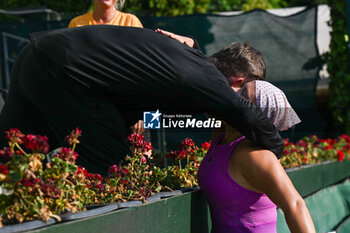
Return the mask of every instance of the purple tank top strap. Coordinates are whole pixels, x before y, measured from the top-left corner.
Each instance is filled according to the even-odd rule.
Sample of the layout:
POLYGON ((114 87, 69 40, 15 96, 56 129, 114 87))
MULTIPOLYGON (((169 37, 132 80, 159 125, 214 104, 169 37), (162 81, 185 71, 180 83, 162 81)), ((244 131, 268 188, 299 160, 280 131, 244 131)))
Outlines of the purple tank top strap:
POLYGON ((240 142, 246 138, 245 136, 242 136, 238 138, 228 144, 224 145, 219 145, 221 146, 225 146, 226 150, 226 154, 225 152, 224 154, 225 160, 224 158, 223 162, 225 165, 228 164, 229 161, 231 157, 232 153, 236 148, 240 142))
POLYGON ((229 143, 229 146, 235 148, 238 144, 239 143, 247 137, 244 136, 242 136, 229 143))
MULTIPOLYGON (((211 145, 220 145, 219 143, 221 142, 225 135, 225 132, 223 132, 223 133, 219 135, 219 136, 214 139, 211 145)), ((232 147, 234 148, 238 143, 246 138, 245 136, 242 136, 238 138, 228 144, 227 145, 227 146, 232 147)))

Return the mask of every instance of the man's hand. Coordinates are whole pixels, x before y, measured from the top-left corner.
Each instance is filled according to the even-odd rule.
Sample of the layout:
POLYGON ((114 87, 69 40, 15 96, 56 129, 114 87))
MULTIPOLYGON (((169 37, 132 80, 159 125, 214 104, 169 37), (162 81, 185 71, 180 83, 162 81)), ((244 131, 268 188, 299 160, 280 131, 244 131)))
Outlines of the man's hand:
POLYGON ((193 47, 194 45, 194 40, 191 38, 183 36, 178 35, 171 32, 166 31, 161 29, 157 29, 156 32, 160 33, 167 36, 180 42, 181 43, 188 45, 189 47, 193 47))
POLYGON ((143 123, 142 119, 141 121, 140 119, 135 125, 131 126, 131 130, 133 134, 140 134, 144 132, 143 123))

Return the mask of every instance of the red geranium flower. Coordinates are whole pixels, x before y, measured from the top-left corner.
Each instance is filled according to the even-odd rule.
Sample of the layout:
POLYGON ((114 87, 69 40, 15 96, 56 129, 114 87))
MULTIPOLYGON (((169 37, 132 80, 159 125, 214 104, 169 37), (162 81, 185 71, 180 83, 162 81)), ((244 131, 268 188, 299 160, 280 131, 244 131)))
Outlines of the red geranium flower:
POLYGON ((38 178, 34 179, 22 179, 21 183, 25 185, 27 187, 34 187, 36 183, 37 184, 40 183, 40 179, 36 179, 38 178))
POLYGON ((123 177, 127 175, 128 175, 129 172, 127 168, 123 168, 117 165, 113 165, 109 168, 108 173, 110 175, 121 177, 123 177))
POLYGON ((6 165, 0 165, 0 173, 2 174, 6 174, 4 175, 8 174, 8 169, 6 165))
POLYGON ((289 142, 289 141, 288 137, 287 139, 284 139, 284 145, 285 147, 291 145, 293 145, 293 143, 289 142))
POLYGON ((1 150, 0 151, 0 160, 4 162, 6 162, 12 159, 13 153, 10 147, 5 147, 1 150))
POLYGON ((131 134, 128 136, 128 140, 135 149, 140 152, 146 152, 152 150, 152 145, 146 141, 143 135, 139 134, 131 134))
POLYGON ((66 136, 65 140, 69 145, 78 144, 80 143, 78 139, 81 136, 82 132, 79 128, 76 127, 76 129, 71 131, 70 135, 66 136))
POLYGON ((99 174, 92 174, 92 176, 91 177, 96 180, 101 181, 103 181, 103 177, 99 174))
POLYGON ((35 180, 39 180, 35 182, 38 183, 40 182, 40 189, 44 192, 45 196, 46 196, 53 199, 58 199, 60 196, 61 192, 59 188, 58 188, 56 183, 51 180, 48 180, 48 183, 45 183, 41 181, 38 179, 35 180))
POLYGON ((286 155, 287 155, 291 152, 288 150, 283 150, 283 154, 286 155))
POLYGON ((77 171, 76 170, 75 174, 82 174, 86 177, 88 175, 88 171, 84 168, 80 166, 78 166, 77 171))
POLYGON ((350 142, 350 137, 348 135, 344 134, 339 137, 345 139, 349 144, 350 142))
POLYGON ((178 159, 182 160, 180 159, 184 159, 189 155, 185 152, 187 151, 180 151, 180 153, 178 153, 178 159))
POLYGON ((78 156, 78 152, 77 154, 74 150, 73 153, 71 148, 63 147, 62 147, 60 151, 60 152, 57 153, 56 156, 57 157, 63 160, 74 164, 78 156))
POLYGON ((308 144, 302 140, 299 140, 296 145, 299 146, 303 147, 307 147, 308 144))
POLYGON ((345 156, 343 151, 339 150, 337 152, 338 160, 340 163, 343 159, 344 161, 345 156))
POLYGON ((185 150, 186 149, 190 148, 194 148, 195 144, 193 140, 189 138, 184 139, 186 140, 181 141, 180 146, 180 148, 185 150))
POLYGON ((123 171, 124 175, 128 175, 129 172, 127 168, 124 168, 123 171))
POLYGON ((171 151, 167 154, 167 158, 174 159, 176 159, 177 155, 177 152, 175 151, 171 151))
POLYGON ((24 144, 26 148, 31 150, 34 152, 44 153, 46 154, 49 150, 48 138, 46 136, 34 135, 29 134, 25 136, 24 135, 23 140, 24 144))
POLYGON ((204 150, 208 150, 210 148, 211 144, 207 142, 205 142, 202 144, 201 145, 204 150))
POLYGON ((16 143, 21 144, 23 143, 23 140, 22 140, 25 135, 19 130, 15 128, 14 128, 10 129, 11 130, 5 132, 6 136, 6 138, 14 144, 16 143))

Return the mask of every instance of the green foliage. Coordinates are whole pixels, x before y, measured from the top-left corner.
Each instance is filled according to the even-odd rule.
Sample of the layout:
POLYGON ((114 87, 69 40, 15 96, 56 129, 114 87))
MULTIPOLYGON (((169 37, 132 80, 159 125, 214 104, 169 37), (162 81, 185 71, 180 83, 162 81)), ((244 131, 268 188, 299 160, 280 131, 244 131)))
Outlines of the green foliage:
MULTIPOLYGON (((263 9, 277 8, 290 6, 294 6, 316 4, 323 4, 327 2, 327 0, 315 0, 311 1, 301 0, 151 0, 147 1, 135 0, 127 0, 124 6, 123 11, 130 12, 140 15, 165 16, 172 16, 201 13, 207 13, 223 11, 242 10, 246 11, 256 9, 256 8, 263 9)), ((71 12, 84 12, 89 10, 89 6, 86 5, 86 1, 82 0, 62 0, 58 1, 54 0, 2 0, 0 3, 0 9, 10 9, 34 7, 45 7, 55 11, 68 13, 71 12)))
POLYGON ((44 7, 60 12, 78 12, 85 11, 86 9, 86 5, 84 1, 82 0, 78 1, 76 0, 59 0, 61 1, 53 0, 4 0, 0 1, 0 9, 10 9, 36 7, 44 7))
MULTIPOLYGON (((52 0, 0 0, 0 9, 9 10, 27 9, 34 8, 32 9, 39 8, 46 8, 60 13, 63 18, 70 19, 78 15, 87 11, 88 7, 84 0, 58 0, 60 1, 52 0)), ((46 13, 39 13, 37 14, 31 14, 11 15, 5 14, 7 15, 0 14, 0 22, 12 22, 28 20, 46 20, 46 13)))
POLYGON ((247 0, 242 6, 242 10, 245 11, 249 11, 255 9, 265 9, 278 8, 285 7, 287 6, 287 2, 283 0, 247 0))
POLYGON ((289 168, 296 167, 309 164, 315 164, 320 163, 326 161, 332 161, 337 160, 340 162, 346 159, 350 159, 350 137, 344 134, 335 139, 320 139, 315 135, 303 138, 296 143, 289 142, 289 139, 285 139, 284 144, 284 150, 283 155, 280 161, 284 168, 289 168))
POLYGON ((287 0, 288 6, 304 6, 313 5, 326 4, 330 1, 328 0, 287 0))
MULTIPOLYGON (((169 152, 167 156, 174 164, 165 168, 157 167, 155 160, 150 151, 152 147, 150 143, 146 142, 143 135, 133 134, 128 137, 132 156, 126 156, 125 163, 118 165, 113 165, 109 168, 107 177, 90 173, 84 168, 75 165, 78 155, 74 150, 82 133, 77 127, 65 140, 72 148, 62 147, 48 154, 49 149, 48 138, 38 135, 24 135, 16 128, 6 132, 9 147, 4 147, 0 152, 0 226, 36 219, 47 221, 52 217, 59 219, 58 215, 68 212, 74 213, 78 211, 83 211, 87 205, 99 204, 105 204, 135 200, 147 201, 147 198, 161 191, 167 191, 185 187, 190 188, 199 186, 197 178, 199 167, 210 147, 210 143, 204 142, 199 148, 190 137, 183 140, 177 150, 169 152), (51 158, 44 167, 43 162, 46 157, 51 158), (17 176, 10 175, 15 172, 22 173, 17 176)), ((309 164, 319 163, 326 160, 336 160, 340 162, 346 159, 350 159, 350 137, 344 134, 336 139, 319 139, 315 136, 306 137, 294 144, 287 139, 284 141, 285 149, 280 163, 285 167, 294 167, 309 164)))
POLYGON ((348 36, 346 30, 346 6, 345 1, 338 1, 334 0, 330 2, 331 10, 331 20, 330 24, 332 28, 331 37, 330 52, 325 55, 324 58, 327 64, 331 80, 330 85, 330 105, 333 115, 333 122, 337 130, 349 133, 350 131, 350 79, 348 49, 347 45, 348 43, 348 36))
POLYGON ((224 11, 241 10, 242 8, 242 4, 246 1, 244 0, 211 0, 210 9, 210 11, 218 11, 216 12, 224 11))
POLYGON ((174 16, 179 15, 199 13, 206 13, 209 6, 210 0, 152 0, 146 1, 132 0, 128 0, 123 10, 145 15, 166 16, 174 16))
MULTIPOLYGON (((39 135, 25 135, 16 129, 11 129, 5 133, 9 141, 9 147, 5 147, 1 152, 0 173, 0 187, 1 191, 0 200, 0 226, 4 223, 9 224, 21 222, 36 219, 47 221, 52 217, 58 217, 54 214, 61 214, 67 211, 74 212, 81 210, 85 210, 85 205, 89 204, 93 204, 93 192, 91 192, 85 183, 80 184, 80 175, 76 174, 77 168, 75 161, 77 154, 70 148, 60 148, 49 163, 48 161, 44 169, 43 163, 49 148, 47 137, 43 137, 39 135), (2 164, 5 159, 6 163, 2 164)), ((67 138, 73 142, 72 148, 79 142, 76 138, 80 136, 78 129, 70 134, 67 138)))
POLYGON ((284 0, 152 0, 148 1, 132 0, 128 0, 123 10, 136 13, 140 15, 170 16, 184 15, 189 14, 202 13, 206 13, 222 11, 241 10, 250 10, 258 8, 262 9, 266 9, 283 7, 287 6, 287 2, 284 0))

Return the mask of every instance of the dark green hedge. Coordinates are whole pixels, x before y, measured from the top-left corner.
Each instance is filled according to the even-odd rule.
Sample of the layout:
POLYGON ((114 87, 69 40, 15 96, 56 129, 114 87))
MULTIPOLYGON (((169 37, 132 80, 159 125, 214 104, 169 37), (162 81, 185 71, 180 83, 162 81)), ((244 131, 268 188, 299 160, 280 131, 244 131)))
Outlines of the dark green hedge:
POLYGON ((331 37, 330 53, 327 53, 324 57, 327 64, 331 80, 330 85, 330 106, 333 116, 333 120, 334 128, 339 132, 350 133, 350 82, 348 42, 348 35, 346 31, 346 5, 345 1, 332 0, 330 1, 331 13, 331 20, 330 24, 332 28, 331 37))
POLYGON ((87 10, 87 6, 86 1, 82 0, 1 0, 0 3, 0 9, 11 9, 35 7, 44 7, 60 12, 80 12, 86 10, 87 10))
POLYGON ((223 11, 242 10, 246 11, 251 10, 257 8, 264 9, 284 7, 288 6, 286 0, 150 0, 146 1, 134 0, 127 0, 124 10, 136 13, 142 15, 169 16, 183 15, 187 14, 204 13, 208 13, 218 11, 223 11))
MULTIPOLYGON (((267 0, 146 0, 126 0, 126 4, 124 8, 125 11, 136 13, 140 15, 167 16, 170 16, 199 13, 206 13, 218 11, 245 10, 249 10, 257 8, 265 9, 301 5, 319 4, 327 2, 327 0, 267 0)), ((0 0, 0 9, 11 9, 33 7, 45 7, 60 12, 83 12, 88 10, 89 6, 95 0, 0 0)))

